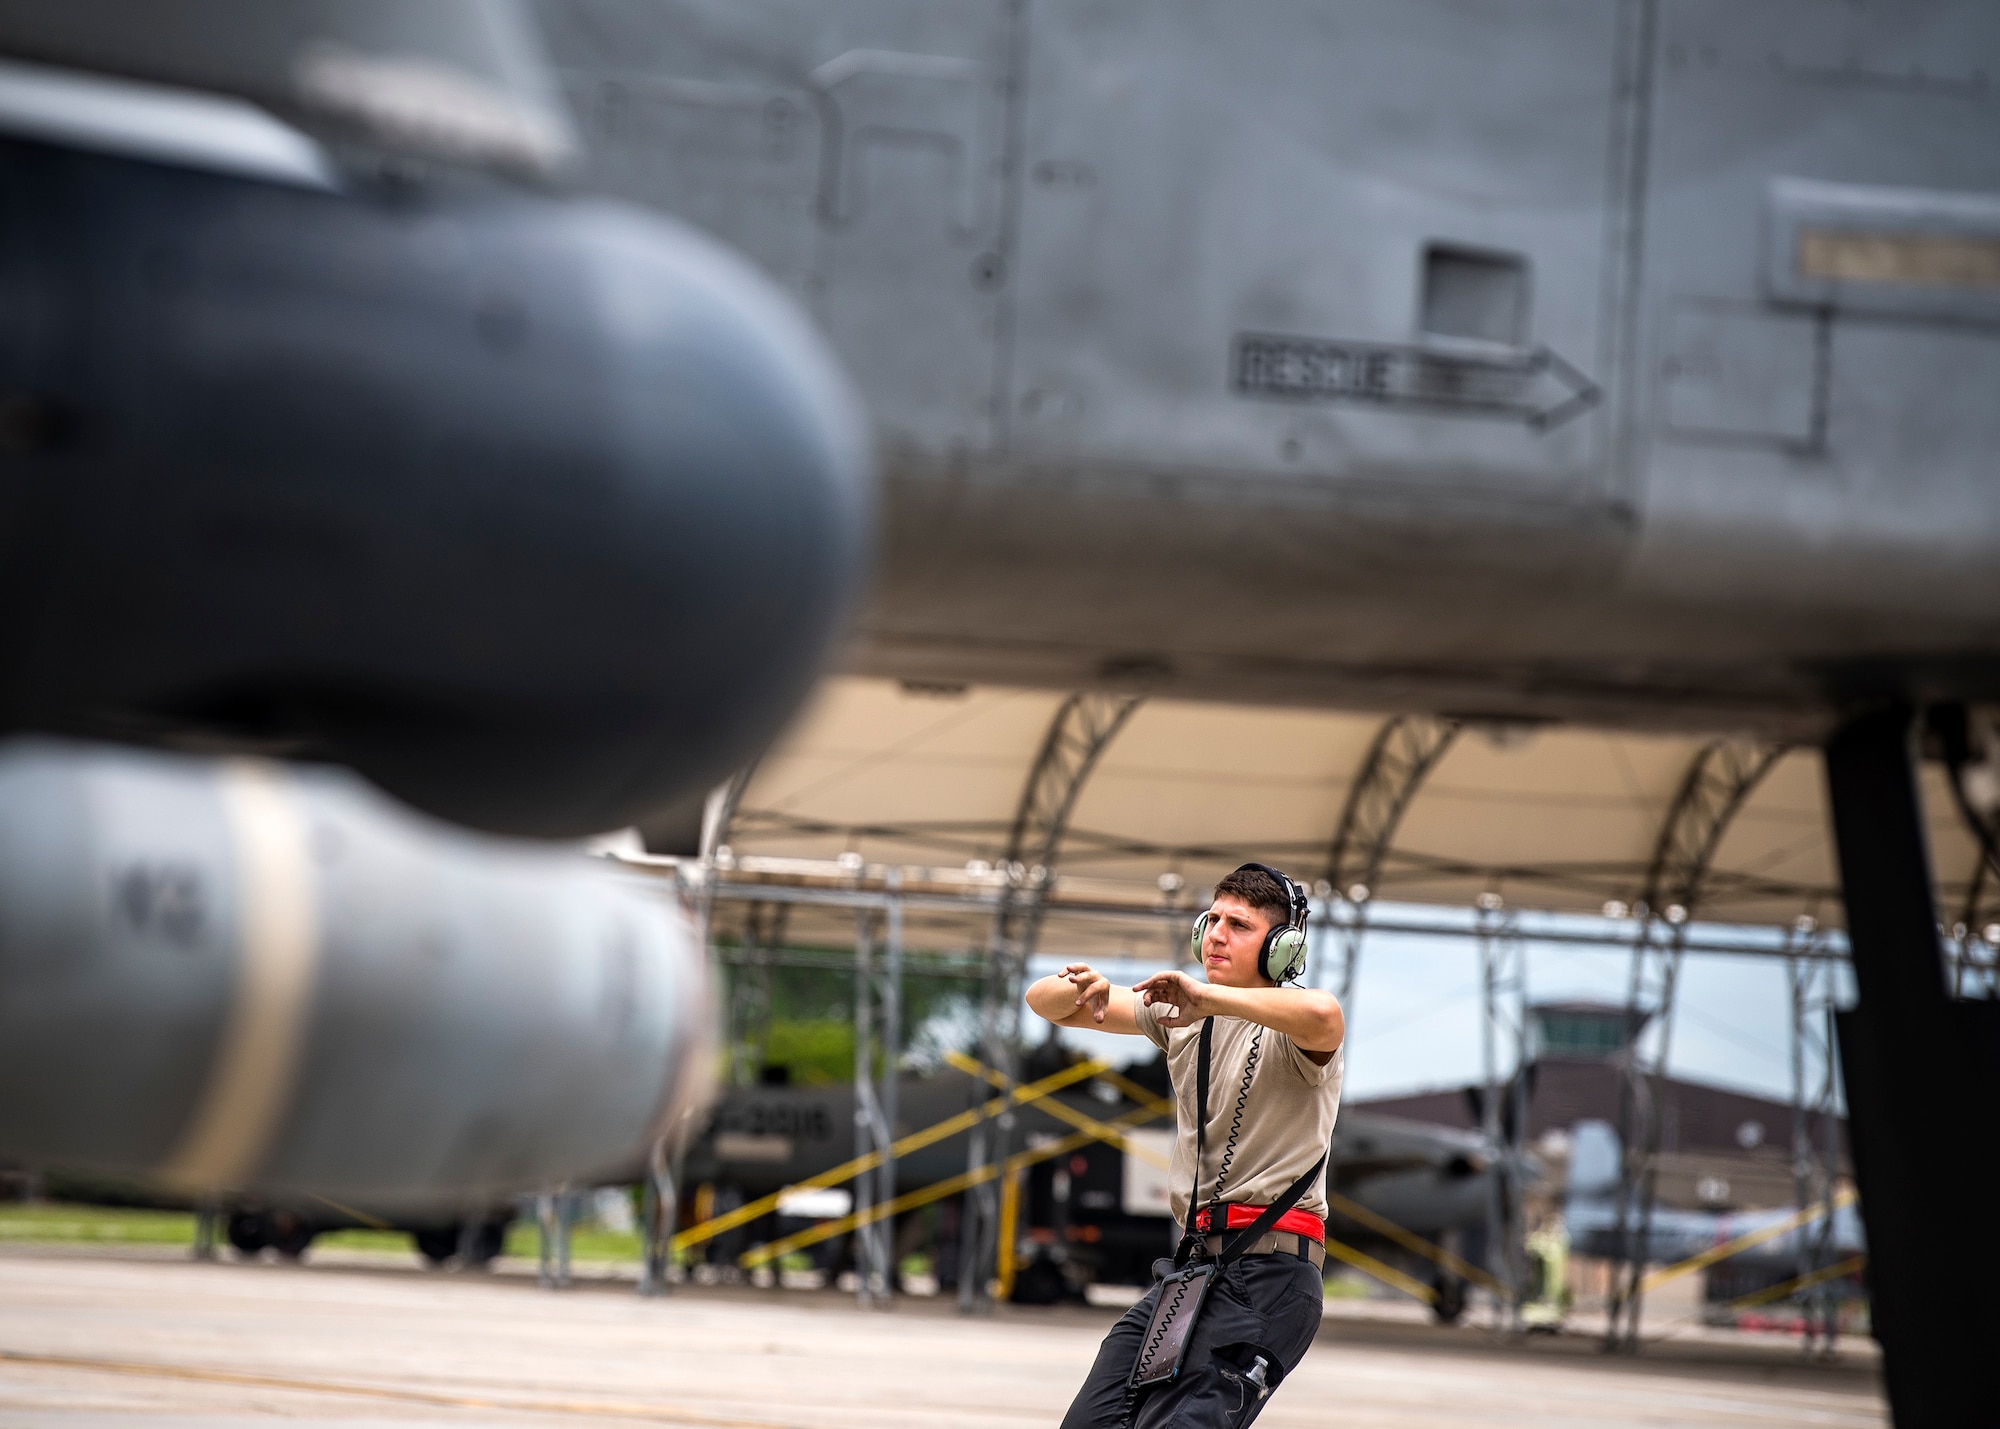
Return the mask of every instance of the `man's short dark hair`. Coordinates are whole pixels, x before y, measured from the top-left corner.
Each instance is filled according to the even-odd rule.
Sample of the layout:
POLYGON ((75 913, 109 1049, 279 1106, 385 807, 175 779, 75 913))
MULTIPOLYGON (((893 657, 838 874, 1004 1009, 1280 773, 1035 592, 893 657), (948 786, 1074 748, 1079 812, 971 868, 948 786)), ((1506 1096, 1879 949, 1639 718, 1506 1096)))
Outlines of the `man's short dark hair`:
POLYGON ((1232 895, 1268 916, 1272 927, 1288 925, 1293 914, 1290 895, 1278 878, 1260 868, 1238 868, 1219 881, 1214 890, 1214 896, 1232 895))

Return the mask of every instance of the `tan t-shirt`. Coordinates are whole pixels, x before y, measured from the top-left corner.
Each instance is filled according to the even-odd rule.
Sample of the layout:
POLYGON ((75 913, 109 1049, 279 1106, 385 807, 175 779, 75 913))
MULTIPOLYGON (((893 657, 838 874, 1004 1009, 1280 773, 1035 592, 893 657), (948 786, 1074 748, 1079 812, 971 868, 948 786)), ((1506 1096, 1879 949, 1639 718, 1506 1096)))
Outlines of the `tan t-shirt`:
MULTIPOLYGON (((1217 1198, 1218 1175, 1222 1177, 1222 1200, 1268 1207, 1327 1151, 1337 1115, 1343 1075, 1344 1048, 1323 1065, 1315 1063, 1285 1034, 1236 1017, 1216 1017, 1212 1043, 1207 1127, 1199 1194, 1203 1206, 1217 1198), (1228 1153, 1229 1132, 1242 1097, 1240 1129, 1233 1154, 1228 1153), (1254 1054, 1256 1063, 1244 1094, 1245 1072, 1254 1054)), ((1184 1027, 1158 1019, 1160 1005, 1133 1007, 1139 1030, 1165 1051, 1177 1106, 1177 1131, 1169 1176, 1170 1206, 1175 1223, 1185 1226, 1196 1151, 1197 1083, 1200 1019, 1184 1027)), ((1295 1207, 1325 1218, 1324 1170, 1300 1198, 1295 1207)))

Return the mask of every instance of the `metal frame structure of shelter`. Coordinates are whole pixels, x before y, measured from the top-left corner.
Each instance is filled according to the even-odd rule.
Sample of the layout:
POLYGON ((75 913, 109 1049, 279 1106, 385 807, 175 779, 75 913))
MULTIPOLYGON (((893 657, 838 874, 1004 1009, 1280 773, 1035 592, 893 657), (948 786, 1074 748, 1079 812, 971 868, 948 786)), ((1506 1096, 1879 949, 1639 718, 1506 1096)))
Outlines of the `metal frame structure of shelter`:
MULTIPOLYGON (((903 904, 896 895, 901 879, 900 870, 890 870, 885 877, 887 900, 879 916, 883 931, 883 956, 879 964, 875 957, 875 911, 864 909, 857 913, 854 1009, 855 1157, 876 1156, 878 1166, 854 1179, 854 1210, 865 1218, 872 1203, 893 1201, 896 1196, 896 1131, 901 1040, 903 960, 903 904)), ((857 1291, 864 1305, 885 1299, 893 1292, 893 1221, 864 1218, 857 1230, 857 1291)))
POLYGON ((1993 860, 1982 852, 1965 898, 1951 932, 1950 962, 1953 994, 1956 998, 2000 996, 2000 874, 1996 874, 1993 860))
MULTIPOLYGON (((1833 1205, 1840 1166, 1838 1095, 1839 1075, 1833 1020, 1837 1005, 1836 965, 1827 955, 1824 933, 1816 919, 1803 913, 1795 923, 1789 940, 1790 1052, 1793 1099, 1792 1152, 1796 1201, 1799 1206, 1833 1205)), ((1837 1342, 1839 1306, 1825 1272, 1833 1265, 1834 1214, 1829 1214, 1800 1230, 1797 1280, 1804 1298, 1804 1352, 1808 1357, 1832 1355, 1837 1342)))
MULTIPOLYGON (((1055 881, 1062 845, 1080 795, 1105 750, 1142 702, 1141 696, 1076 693, 1064 701, 1050 723, 1024 785, 1001 866, 1004 878, 993 920, 979 1019, 981 1048, 988 1065, 1017 1080, 1021 981, 1039 934, 1044 908, 1055 881)), ((1004 1188, 984 1177, 968 1193, 961 1231, 960 1308, 971 1311, 989 1304, 988 1273, 998 1263, 1004 1188)), ((1006 1162, 1015 1119, 1010 1109, 990 1125, 982 1121, 969 1139, 967 1175, 978 1175, 988 1163, 1006 1162)))
POLYGON ((773 951, 785 945, 790 908, 786 905, 750 903, 744 910, 737 975, 731 980, 726 1018, 730 1085, 745 1086, 755 1083, 763 1064, 771 1012, 773 951))
POLYGON ((1659 1093, 1669 1059, 1679 977, 1687 949, 1685 930, 1700 905, 1717 850, 1743 802, 1785 751, 1783 746, 1720 739, 1703 747, 1692 763, 1663 822, 1637 914, 1641 925, 1633 946, 1628 998, 1628 1025, 1636 1030, 1622 1057, 1619 1126, 1623 1156, 1617 1201, 1619 1255, 1613 1263, 1606 1347, 1636 1348, 1643 1297, 1642 1284, 1656 1196, 1657 1164, 1662 1134, 1659 1093))
POLYGON ((1523 1204, 1529 1060, 1527 957, 1517 918, 1496 891, 1480 895, 1477 922, 1482 995, 1482 1061, 1485 1082, 1481 1108, 1482 1132, 1498 1158, 1498 1174, 1493 1178, 1487 1216, 1487 1267, 1502 1288, 1503 1301, 1494 1306, 1499 1326, 1512 1334, 1521 1328, 1521 1304, 1528 1280, 1524 1243, 1523 1204))
MULTIPOLYGON (((884 946, 900 945, 904 913, 918 908, 995 916, 1007 904, 1005 874, 996 872, 982 879, 940 878, 940 870, 846 863, 749 859, 705 882, 704 892, 717 903, 779 903, 844 912, 864 934, 854 964, 892 987, 917 956, 922 963, 942 962, 935 953, 910 953, 876 962, 875 927, 892 931, 884 946)), ((1486 1134, 1520 1166, 1526 1119, 1526 942, 1546 938, 1615 951, 1629 944, 1614 933, 1559 936, 1527 926, 1521 914, 1492 895, 1468 923, 1411 924, 1401 919, 1383 920, 1386 931, 1416 928, 1430 935, 1464 938, 1479 946, 1490 1033, 1485 1053, 1487 1092, 1483 1109, 1486 1134)), ((856 1154, 873 1168, 857 1178, 855 1219, 867 1222, 870 1205, 896 1201, 890 1175, 877 1175, 893 1152, 870 1115, 868 1128, 857 1127, 856 1154)), ((1153 902, 1118 904, 1067 899, 1051 884, 1043 909, 1070 917, 1179 924, 1185 911, 1153 902)), ((1796 967, 1801 952, 1793 943, 1724 941, 1691 935, 1684 941, 1688 950, 1781 959, 1796 967)), ((1523 1269, 1512 1237, 1503 1230, 1488 1243, 1501 1289, 1498 1299, 1503 1316, 1513 1314, 1509 1291, 1523 1269)), ((990 1153, 960 1179, 969 1195, 980 1184, 998 1184, 994 1171, 1010 1159, 990 1153)), ((773 964, 827 967, 840 964, 824 952, 777 950, 773 964)), ((1842 961, 1842 952, 1823 931, 1811 945, 1810 959, 1825 970, 1842 961)), ((1522 1189, 1515 1176, 1510 1196, 1497 1200, 1494 1213, 1503 1228, 1518 1218, 1522 1189)), ((1316 899, 1314 918, 1336 922, 1352 905, 1316 899)), ((887 1274, 873 1282, 863 1273, 859 1293, 871 1300, 887 1294, 887 1274)), ((862 1056, 886 1077, 886 1038, 862 1056)), ((975 965, 954 954, 947 965, 958 973, 975 965)))
MULTIPOLYGON (((1633 961, 1631 1001, 1656 1019, 1659 1038, 1631 1064, 1635 1118, 1664 1065, 1680 963, 1690 951, 1787 957, 1798 982, 1793 1033, 1805 1070, 1794 1080, 1799 1124, 1816 1132, 1794 1140, 1802 1196, 1833 1174, 1823 1132, 1833 1123, 1825 1059, 1810 1031, 1844 952, 1842 935, 1818 928, 1806 951, 1706 924, 1712 901, 1725 919, 1749 900, 1771 921, 1775 905, 1812 908, 1835 892, 1823 878, 1771 875, 1742 848, 1718 865, 1717 853, 1736 816, 1785 751, 1761 744, 1684 742, 1679 786, 1653 840, 1650 861, 1578 858, 1537 864, 1489 841, 1489 853, 1438 839, 1437 789, 1446 809, 1464 807, 1466 774, 1552 735, 1501 730, 1480 741, 1481 725, 1406 716, 1370 722, 1352 774, 1343 776, 1333 838, 1311 846, 1290 833, 1260 837, 1241 825, 1190 838, 1173 820, 1110 819, 1135 833, 1105 828, 1106 803, 1094 794, 1085 823, 1075 821, 1079 798, 1142 701, 1133 694, 1077 694, 1062 698, 1013 691, 1013 708, 1025 711, 1045 697, 1038 742, 1008 822, 936 816, 870 794, 856 818, 792 792, 829 783, 823 766, 802 776, 766 776, 789 756, 782 744, 712 799, 701 868, 682 867, 694 905, 754 904, 759 934, 717 955, 764 972, 796 962, 823 967, 844 963, 842 917, 859 929, 857 977, 871 979, 868 1065, 880 1069, 888 967, 881 959, 891 908, 912 918, 907 957, 983 978, 980 1051, 1000 1075, 1014 1076, 1020 980, 1050 918, 1070 937, 1096 927, 1078 946, 1096 947, 1142 921, 1165 935, 1188 916, 1176 897, 1186 863, 1298 860, 1325 851, 1314 921, 1323 947, 1338 941, 1338 957, 1317 959, 1316 981, 1330 981, 1351 1000, 1361 941, 1367 933, 1416 933, 1477 939, 1489 950, 1488 994, 1505 993, 1496 915, 1519 940, 1624 947, 1633 961), (1413 908, 1403 888, 1465 888, 1475 877, 1489 890, 1508 889, 1508 904, 1467 918, 1413 908), (1540 926, 1543 891, 1554 896, 1548 906, 1578 912, 1605 899, 1604 930, 1540 926), (848 851, 888 842, 916 856, 811 858, 803 850, 835 838, 848 851), (1119 860, 1168 868, 1156 884, 1118 883, 1092 871, 1119 860), (1627 899, 1632 922, 1611 916, 1612 898, 1627 899), (792 909, 789 938, 778 934, 780 908, 792 909), (982 939, 955 932, 979 921, 987 931, 982 939), (1005 833, 1004 852, 995 860, 994 825, 1005 833)), ((969 1178, 959 1283, 968 1309, 984 1304, 997 1247, 1002 1189, 994 1175, 969 1178)), ((1950 906, 1964 893, 1963 933, 1954 928, 1960 996, 1988 982, 1995 939, 1985 939, 1987 919, 1998 922, 1993 871, 1981 868, 1969 886, 1950 888, 1950 906)), ((1526 1054, 1509 996, 1489 994, 1489 1088, 1511 1087, 1505 1045, 1512 1035, 1516 1073, 1526 1054)), ((1644 1231, 1657 1129, 1639 1126, 1628 1171, 1629 1230, 1644 1231)), ((1173 761, 1148 713, 1137 741, 1147 754, 1118 754, 1120 808, 1129 806, 1134 767, 1151 773, 1173 761)), ((1008 1127, 996 1117, 967 1171, 1009 1166, 1008 1127)), ((839 758, 869 771, 872 789, 896 783, 884 756, 851 739, 839 758)), ((1617 1308, 1624 1343, 1636 1334, 1640 1266, 1629 1266, 1617 1308)), ((884 1250, 864 1248, 863 1294, 881 1293, 890 1284, 884 1250)), ((857 1206, 882 1204, 894 1182, 885 1176, 857 1190, 857 1206)), ((857 1131, 870 1149, 884 1149, 895 1123, 857 1131)), ((933 705, 916 713, 939 728, 964 720, 933 705)), ((1656 791, 1664 786, 1657 736, 1645 777, 1656 791)), ((1180 729, 1188 717, 1167 704, 1160 717, 1180 729)), ((1789 766, 1784 788, 1797 791, 1803 766, 1789 766)), ((1355 716, 1305 717, 1358 727, 1355 716)), ((1420 892, 1416 903, 1457 901, 1420 892)))
POLYGON ((1350 1007, 1366 928, 1366 906, 1374 892, 1395 833, 1424 780, 1449 749, 1460 728, 1458 721, 1427 716, 1395 716, 1386 721, 1373 739, 1352 783, 1329 847, 1320 881, 1322 896, 1343 898, 1355 906, 1354 918, 1336 934, 1337 960, 1323 975, 1345 1009, 1350 1007))

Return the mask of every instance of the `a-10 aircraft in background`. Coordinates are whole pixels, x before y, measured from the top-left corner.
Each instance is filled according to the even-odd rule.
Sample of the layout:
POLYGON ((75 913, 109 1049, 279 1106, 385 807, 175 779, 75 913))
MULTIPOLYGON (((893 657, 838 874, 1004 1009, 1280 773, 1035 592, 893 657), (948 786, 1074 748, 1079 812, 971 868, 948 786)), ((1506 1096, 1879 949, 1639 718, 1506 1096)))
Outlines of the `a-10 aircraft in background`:
POLYGON ((1824 742, 1860 1000, 1841 1045, 1892 1400, 1911 1424, 1976 1403, 2000 1255, 1979 1245, 1934 1255, 1930 1227, 1971 1223, 2000 1168, 1991 1099, 1940 1090, 1985 1085, 1996 1040, 1982 1009, 1946 1001, 1909 762, 1917 718, 1958 776, 1984 757, 1980 703, 2000 698, 2000 142, 2000 12, 1979 0, 1828 6, 1812 0, 1245 0, 543 0, 542 4, 38 5, 0 4, 9 307, 0 362, 8 483, 0 719, 5 728, 343 761, 429 812, 509 833, 555 834, 638 820, 745 757, 810 680, 860 572, 869 514, 859 424, 819 343, 772 289, 790 289, 855 382, 883 463, 880 560, 845 658, 878 674, 1785 736, 1824 742), (549 192, 569 150, 568 183, 672 218, 549 192))

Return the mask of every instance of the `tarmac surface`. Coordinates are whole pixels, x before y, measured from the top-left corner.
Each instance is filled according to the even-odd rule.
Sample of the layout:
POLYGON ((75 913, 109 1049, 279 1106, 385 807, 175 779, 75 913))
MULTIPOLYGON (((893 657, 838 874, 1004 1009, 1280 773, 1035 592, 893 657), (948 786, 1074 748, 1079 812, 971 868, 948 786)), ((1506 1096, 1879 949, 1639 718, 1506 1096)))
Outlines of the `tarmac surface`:
MULTIPOLYGON (((316 1426, 674 1424, 730 1429, 1015 1429, 1058 1422, 1116 1308, 1002 1309, 989 1319, 963 1319, 942 1301, 904 1300, 888 1311, 864 1311, 840 1294, 693 1286, 641 1301, 627 1283, 601 1282, 552 1293, 521 1277, 431 1273, 391 1265, 194 1263, 160 1254, 16 1248, 0 1251, 0 1425, 10 1429, 231 1429, 281 1418, 316 1426)), ((1545 1337, 1509 1345, 1476 1328, 1445 1329, 1335 1308, 1306 1359, 1257 1421, 1272 1428, 1419 1429, 1495 1426, 1881 1426, 1888 1422, 1871 1354, 1810 1366, 1786 1343, 1710 1337, 1663 1343, 1638 1358, 1601 1356, 1585 1337, 1545 1337)))

